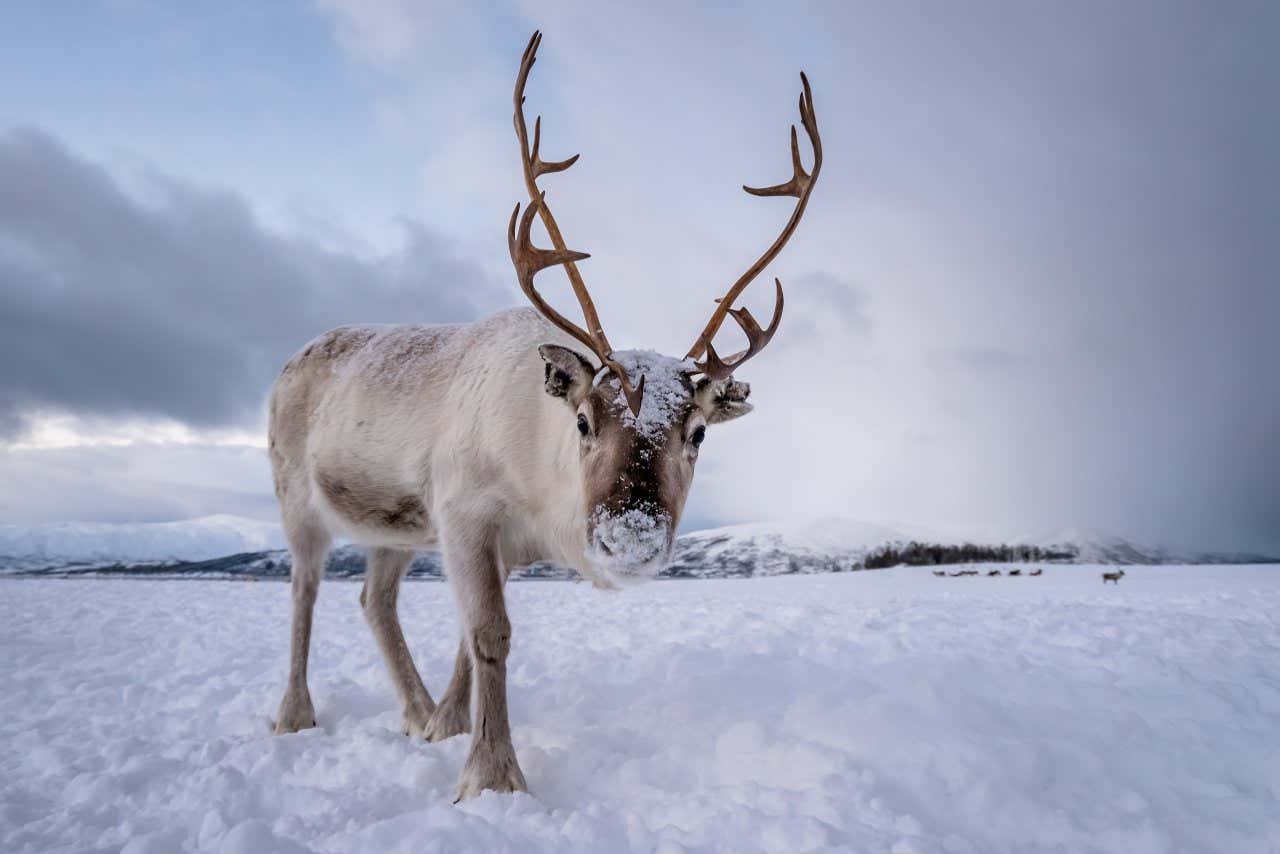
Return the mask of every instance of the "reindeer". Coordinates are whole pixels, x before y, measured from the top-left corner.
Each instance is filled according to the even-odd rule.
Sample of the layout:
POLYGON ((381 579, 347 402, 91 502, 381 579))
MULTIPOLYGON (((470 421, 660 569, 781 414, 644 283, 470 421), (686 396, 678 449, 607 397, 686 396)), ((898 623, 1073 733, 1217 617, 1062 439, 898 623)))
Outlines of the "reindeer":
POLYGON ((987 577, 997 577, 1002 575, 1001 571, 997 569, 994 569, 987 572, 987 577))
POLYGON ((1108 581, 1118 585, 1118 582, 1125 574, 1124 570, 1118 570, 1113 572, 1106 572, 1101 575, 1105 586, 1108 581))
POLYGON ((653 578, 667 562, 707 429, 750 413, 749 386, 733 373, 771 342, 783 312, 783 287, 775 278, 775 309, 766 329, 734 302, 786 245, 805 212, 823 161, 809 80, 801 73, 800 119, 813 148, 812 172, 803 169, 795 127, 791 129, 792 178, 781 185, 744 189, 754 196, 788 196, 797 200, 790 218, 770 247, 729 287, 683 359, 611 347, 576 264, 590 256, 568 248, 537 179, 570 168, 578 157, 551 163, 540 158, 540 116, 535 121, 531 146, 523 110, 524 92, 542 36, 535 32, 521 59, 513 96, 514 123, 529 202, 522 216, 517 203, 508 224, 509 251, 522 291, 532 304, 467 325, 344 326, 323 334, 288 361, 273 388, 269 406, 269 453, 292 562, 292 623, 289 677, 274 728, 281 734, 317 725, 306 678, 313 608, 331 541, 339 536, 370 547, 361 605, 401 701, 405 734, 436 741, 469 731, 474 733, 456 791, 459 800, 488 791, 528 790, 511 742, 505 672, 512 630, 504 602, 504 583, 512 568, 547 559, 571 567, 601 588, 618 588, 653 578), (425 687, 406 644, 397 613, 398 588, 416 550, 440 548, 458 608, 462 633, 451 680, 437 703, 425 687), (565 270, 585 320, 580 327, 548 304, 533 284, 537 272, 559 264, 565 270), (747 349, 722 359, 711 341, 730 315, 746 335, 747 349), (529 234, 536 214, 554 248, 534 247, 529 234))
POLYGON ((1044 573, 1042 568, 1038 568, 1031 571, 1027 574, 1032 577, 1040 576, 1044 573))
POLYGON ((935 570, 931 573, 936 577, 944 577, 946 574, 946 572, 941 570, 935 570))
POLYGON ((1016 577, 1022 575, 1022 571, 1019 567, 1019 569, 1014 569, 1007 572, 1008 576, 1016 577))

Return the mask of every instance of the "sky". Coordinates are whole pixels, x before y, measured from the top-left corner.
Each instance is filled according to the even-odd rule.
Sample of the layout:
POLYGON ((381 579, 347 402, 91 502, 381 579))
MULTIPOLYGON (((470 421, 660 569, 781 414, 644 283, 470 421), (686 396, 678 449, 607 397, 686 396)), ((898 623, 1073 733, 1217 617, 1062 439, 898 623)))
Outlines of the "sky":
MULTIPOLYGON (((535 27, 546 33, 528 92, 528 115, 543 115, 544 157, 583 156, 570 171, 542 179, 570 247, 592 253, 581 267, 614 345, 684 354, 719 296, 773 238, 790 213, 790 200, 750 198, 739 187, 786 180, 800 69, 809 73, 826 158, 800 231, 744 300, 767 318, 775 274, 787 289, 787 315, 770 348, 739 373, 752 384, 755 413, 712 431, 704 447, 684 527, 824 515, 1026 536, 1073 528, 1201 549, 1280 550, 1280 110, 1280 6, 1269 3, 469 3, 392 0, 195 4, 121 0, 69 4, 7 2, 0 31, 0 523, 164 521, 222 512, 271 519, 276 513, 265 455, 265 400, 280 365, 312 337, 341 322, 464 322, 522 302, 505 247, 506 216, 523 195, 509 101, 520 54, 535 27)), ((554 304, 577 310, 563 276, 548 270, 538 281, 554 304)))

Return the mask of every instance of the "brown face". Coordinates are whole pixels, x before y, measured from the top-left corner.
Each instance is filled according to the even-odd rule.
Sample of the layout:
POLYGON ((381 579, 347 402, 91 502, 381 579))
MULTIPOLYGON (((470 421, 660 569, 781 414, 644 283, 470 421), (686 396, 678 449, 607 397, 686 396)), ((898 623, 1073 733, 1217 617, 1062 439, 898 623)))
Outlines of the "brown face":
POLYGON ((631 376, 645 376, 645 392, 639 416, 632 413, 621 393, 617 379, 608 372, 597 378, 594 366, 576 352, 553 345, 539 348, 546 363, 546 392, 566 399, 574 417, 565 426, 576 431, 587 523, 587 556, 595 568, 621 584, 653 578, 667 563, 708 425, 744 414, 752 408, 745 401, 749 387, 732 381, 691 381, 686 364, 650 353, 614 353, 631 376))

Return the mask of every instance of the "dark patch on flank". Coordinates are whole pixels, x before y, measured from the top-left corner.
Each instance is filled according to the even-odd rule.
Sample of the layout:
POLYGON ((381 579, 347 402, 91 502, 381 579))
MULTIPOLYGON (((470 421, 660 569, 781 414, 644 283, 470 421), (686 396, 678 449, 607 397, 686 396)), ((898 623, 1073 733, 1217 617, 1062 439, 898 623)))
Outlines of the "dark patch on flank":
POLYGON ((396 530, 416 530, 427 527, 427 511, 420 497, 413 495, 400 495, 384 490, 357 477, 339 477, 323 471, 316 474, 316 481, 321 491, 336 512, 355 523, 377 528, 388 528, 396 530))

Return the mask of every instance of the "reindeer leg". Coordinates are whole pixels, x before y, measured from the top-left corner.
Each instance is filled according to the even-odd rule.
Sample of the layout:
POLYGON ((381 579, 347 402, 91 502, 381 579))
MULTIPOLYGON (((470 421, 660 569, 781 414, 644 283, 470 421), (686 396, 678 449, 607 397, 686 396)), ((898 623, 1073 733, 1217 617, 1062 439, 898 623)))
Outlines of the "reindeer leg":
MULTIPOLYGON (((471 692, 471 661, 465 634, 459 645, 451 680, 423 735, 429 741, 440 741, 471 730, 470 696, 471 692)), ((509 576, 511 566, 504 558, 502 568, 504 584, 509 576)))
POLYGON ((503 572, 496 545, 496 526, 486 523, 445 519, 443 543, 447 573, 458 602, 466 647, 471 661, 474 704, 471 748, 459 780, 458 799, 470 798, 487 789, 502 792, 527 791, 527 785, 519 766, 511 740, 506 691, 506 662, 510 646, 511 626, 506 612, 503 591, 503 572))
POLYGON ((452 677, 446 690, 430 719, 423 734, 428 741, 440 741, 471 730, 471 659, 465 634, 459 645, 452 677))
POLYGON ((314 709, 307 685, 307 670, 314 604, 324 569, 324 563, 330 542, 328 535, 318 528, 302 524, 290 529, 286 526, 292 557, 291 580, 293 610, 291 632, 290 668, 287 687, 279 708, 274 728, 276 734, 290 733, 316 726, 314 709))
POLYGON ((417 670, 403 635, 397 611, 398 588, 412 560, 413 551, 384 548, 374 548, 369 551, 367 576, 360 598, 365 617, 382 652, 404 711, 403 728, 407 735, 421 735, 435 709, 435 705, 417 670))

